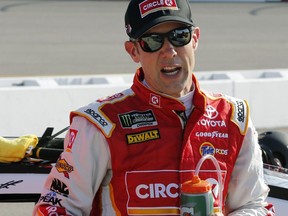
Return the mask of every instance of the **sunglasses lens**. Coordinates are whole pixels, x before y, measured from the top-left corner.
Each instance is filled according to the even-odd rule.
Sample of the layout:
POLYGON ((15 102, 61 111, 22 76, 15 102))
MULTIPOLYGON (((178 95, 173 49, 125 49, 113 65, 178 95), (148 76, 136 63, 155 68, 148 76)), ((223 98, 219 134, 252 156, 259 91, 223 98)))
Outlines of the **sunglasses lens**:
POLYGON ((140 41, 139 40, 142 49, 146 52, 154 52, 158 50, 162 47, 163 43, 163 37, 157 34, 151 34, 151 35, 143 37, 142 37, 140 41))
POLYGON ((141 47, 143 51, 148 52, 154 52, 160 50, 163 45, 165 36, 166 37, 168 37, 169 42, 174 46, 178 47, 183 46, 189 43, 191 39, 191 29, 189 28, 183 28, 181 29, 175 29, 167 33, 163 34, 158 33, 160 34, 155 33, 149 34, 140 38, 138 42, 139 42, 141 47))
POLYGON ((183 46, 189 43, 191 39, 191 33, 190 29, 186 28, 187 29, 177 29, 172 31, 169 36, 169 40, 174 46, 178 47, 183 46))

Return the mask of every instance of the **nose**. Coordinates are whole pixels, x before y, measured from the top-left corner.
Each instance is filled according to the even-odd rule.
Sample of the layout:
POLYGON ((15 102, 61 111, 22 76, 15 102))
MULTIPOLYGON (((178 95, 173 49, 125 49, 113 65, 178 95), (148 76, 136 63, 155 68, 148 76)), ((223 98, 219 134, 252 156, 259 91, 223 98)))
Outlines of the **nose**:
POLYGON ((161 48, 161 52, 164 57, 171 58, 175 57, 177 54, 177 53, 174 46, 171 44, 167 38, 165 38, 164 41, 163 47, 161 48))

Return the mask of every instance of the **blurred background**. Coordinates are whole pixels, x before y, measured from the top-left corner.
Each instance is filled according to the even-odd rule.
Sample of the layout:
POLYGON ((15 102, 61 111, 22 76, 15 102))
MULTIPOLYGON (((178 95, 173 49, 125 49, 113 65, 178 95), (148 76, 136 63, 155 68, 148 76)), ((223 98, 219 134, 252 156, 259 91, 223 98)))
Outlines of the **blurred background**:
MULTIPOLYGON (((126 53, 123 44, 127 38, 124 27, 124 14, 129 1, 55 0, 0 0, 0 78, 9 77, 76 75, 119 74, 129 74, 134 73, 137 67, 126 53)), ((217 71, 283 69, 288 69, 288 30, 287 26, 288 14, 288 4, 280 1, 262 1, 258 0, 252 1, 190 1, 194 21, 201 29, 201 36, 196 58, 196 72, 217 71)), ((33 203, 0 203, 0 216, 27 216, 32 214, 33 203)), ((13 115, 8 109, 8 115, 13 115)))
MULTIPOLYGON (((122 73, 134 73, 136 66, 124 50, 123 43, 127 38, 124 27, 124 15, 128 1, 106 1, 62 0, 0 0, 0 77, 7 76, 23 76, 34 75, 39 76, 54 75, 122 73)), ((238 70, 288 68, 287 58, 288 54, 288 30, 287 26, 288 14, 288 4, 283 2, 264 2, 260 0, 240 2, 233 2, 225 0, 227 2, 191 2, 193 20, 201 29, 201 35, 197 58, 195 71, 238 70)))

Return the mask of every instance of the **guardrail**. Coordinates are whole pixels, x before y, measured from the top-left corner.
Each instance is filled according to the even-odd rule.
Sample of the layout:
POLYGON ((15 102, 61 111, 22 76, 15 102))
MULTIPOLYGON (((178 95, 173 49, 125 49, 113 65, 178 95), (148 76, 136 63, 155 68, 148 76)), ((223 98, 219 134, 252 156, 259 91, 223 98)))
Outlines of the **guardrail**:
MULTIPOLYGON (((111 95, 130 87, 133 78, 133 74, 116 74, 114 75, 74 76, 44 77, 24 77, 0 78, 0 136, 19 136, 31 133, 40 136, 47 127, 54 127, 56 131, 63 129, 69 124, 69 112, 93 101, 100 97, 111 95)), ((249 102, 251 110, 251 115, 256 128, 269 128, 288 127, 288 115, 286 114, 288 105, 287 92, 288 94, 288 69, 277 69, 273 70, 230 71, 223 71, 203 72, 195 73, 198 78, 203 89, 210 91, 214 91, 245 99, 249 102)))

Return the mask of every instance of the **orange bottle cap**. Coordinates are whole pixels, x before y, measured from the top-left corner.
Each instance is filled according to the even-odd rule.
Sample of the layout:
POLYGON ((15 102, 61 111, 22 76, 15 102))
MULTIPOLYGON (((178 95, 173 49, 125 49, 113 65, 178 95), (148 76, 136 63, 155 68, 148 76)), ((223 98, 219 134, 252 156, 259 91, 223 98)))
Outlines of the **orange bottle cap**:
POLYGON ((187 193, 203 193, 207 192, 211 190, 211 185, 208 181, 202 180, 197 176, 193 176, 192 180, 187 181, 182 184, 181 188, 182 192, 187 193))

